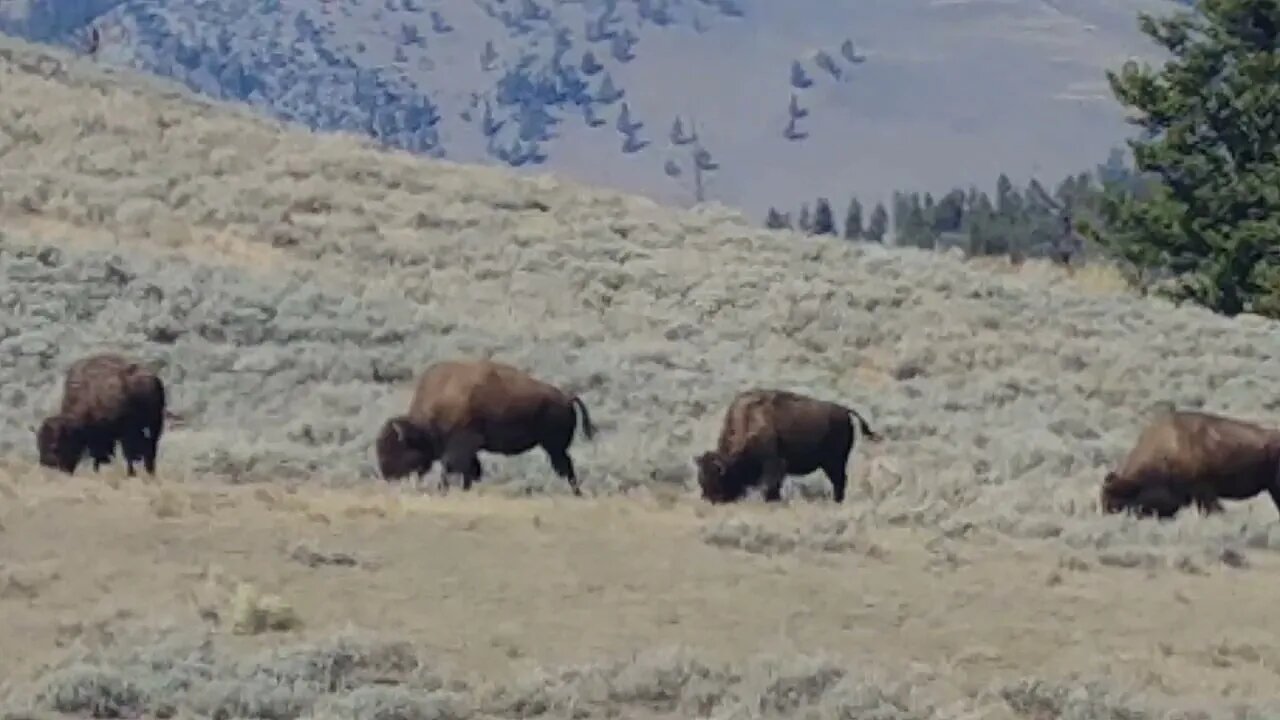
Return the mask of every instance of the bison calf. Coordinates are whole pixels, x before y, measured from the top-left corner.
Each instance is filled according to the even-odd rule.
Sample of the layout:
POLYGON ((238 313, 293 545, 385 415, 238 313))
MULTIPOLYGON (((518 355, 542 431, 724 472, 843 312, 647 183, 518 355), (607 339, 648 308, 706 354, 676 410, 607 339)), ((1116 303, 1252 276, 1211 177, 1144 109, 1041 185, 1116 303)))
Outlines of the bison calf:
POLYGON ((1210 514, 1223 511, 1219 499, 1246 500, 1266 490, 1280 511, 1280 432, 1251 423, 1208 413, 1188 411, 1163 412, 1147 425, 1119 469, 1106 474, 1100 492, 1100 506, 1105 513, 1129 512, 1146 517, 1171 518, 1183 508, 1194 503, 1203 514, 1210 514))
POLYGON ((763 484, 765 500, 780 501, 782 482, 787 475, 802 476, 821 468, 832 483, 834 502, 843 503, 847 485, 846 465, 855 443, 853 419, 857 420, 861 435, 874 442, 882 439, 856 411, 838 403, 820 400, 781 390, 751 389, 737 395, 726 412, 716 449, 694 457, 702 498, 714 503, 733 502, 743 497, 749 487, 763 484))
POLYGON ((65 374, 60 412, 44 419, 35 432, 40 464, 73 474, 86 451, 92 457, 95 471, 113 458, 115 445, 119 443, 131 477, 135 475, 134 463, 141 460, 148 474, 154 475, 158 447, 166 415, 164 385, 154 373, 135 362, 113 353, 100 353, 73 362, 65 374))
POLYGON ((584 402, 509 365, 486 360, 441 362, 428 367, 418 380, 408 413, 386 420, 374 444, 381 475, 389 481, 415 472, 420 480, 438 459, 442 461, 441 486, 448 488, 448 476, 461 473, 466 490, 484 474, 476 453, 481 450, 514 456, 541 445, 557 475, 566 479, 575 495, 582 495, 574 466, 568 452, 577 427, 577 411, 581 412, 584 435, 590 440, 596 434, 584 402))

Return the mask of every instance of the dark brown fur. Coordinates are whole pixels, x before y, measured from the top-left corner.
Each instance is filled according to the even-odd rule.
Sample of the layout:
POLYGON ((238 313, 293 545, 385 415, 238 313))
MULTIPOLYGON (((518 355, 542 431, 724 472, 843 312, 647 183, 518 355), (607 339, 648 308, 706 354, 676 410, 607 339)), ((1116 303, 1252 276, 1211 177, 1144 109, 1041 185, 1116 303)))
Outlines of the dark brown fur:
POLYGON ((578 396, 572 396, 509 365, 486 360, 440 362, 427 368, 418 380, 408 413, 386 420, 375 443, 380 471, 387 481, 415 473, 421 479, 439 458, 442 462, 442 480, 455 473, 462 473, 464 490, 484 474, 476 453, 481 450, 507 455, 521 454, 539 445, 545 451, 555 472, 566 479, 575 495, 581 494, 574 466, 568 452, 577 427, 575 408, 581 413, 584 433, 589 440, 596 434, 586 407, 578 396))
POLYGON ((1129 511, 1140 516, 1173 517, 1183 508, 1194 503, 1203 514, 1222 512, 1221 499, 1243 500, 1267 491, 1280 511, 1280 432, 1248 422, 1212 414, 1189 411, 1162 412, 1146 426, 1120 468, 1106 474, 1100 492, 1101 509, 1107 513, 1129 511))
POLYGON ((881 439, 856 411, 837 403, 815 399, 791 392, 771 389, 752 389, 738 394, 725 413, 717 448, 694 458, 703 498, 714 503, 733 502, 744 496, 748 488, 764 484, 765 499, 770 502, 781 500, 781 487, 785 476, 802 476, 820 468, 832 482, 834 502, 843 503, 847 485, 846 465, 856 441, 852 419, 856 417, 861 435, 872 441, 881 439))
POLYGON ((95 471, 103 464, 111 461, 118 441, 130 475, 135 476, 134 463, 141 460, 148 474, 154 475, 156 456, 165 418, 173 416, 165 410, 165 386, 154 373, 133 361, 113 353, 101 353, 77 360, 68 368, 64 380, 60 412, 43 420, 36 432, 37 448, 41 465, 58 468, 69 474, 73 473, 85 453, 92 457, 95 471))

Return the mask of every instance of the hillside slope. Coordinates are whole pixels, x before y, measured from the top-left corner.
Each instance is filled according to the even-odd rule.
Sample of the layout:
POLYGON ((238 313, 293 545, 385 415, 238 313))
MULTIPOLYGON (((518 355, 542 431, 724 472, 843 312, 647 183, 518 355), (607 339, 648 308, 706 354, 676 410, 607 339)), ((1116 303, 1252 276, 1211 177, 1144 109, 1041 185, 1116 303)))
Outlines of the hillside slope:
MULTIPOLYGON (((1058 274, 995 275, 947 256, 767 232, 729 211, 673 212, 649 201, 559 181, 378 151, 371 143, 291 129, 130 76, 105 72, 57 51, 5 40, 0 58, 6 100, 0 114, 0 449, 18 459, 34 456, 29 427, 54 405, 60 373, 76 356, 101 347, 121 347, 154 361, 172 387, 172 406, 191 421, 165 438, 159 466, 166 475, 245 481, 374 484, 371 443, 381 421, 408 403, 412 377, 428 362, 457 355, 492 355, 517 364, 582 395, 602 433, 573 447, 588 495, 645 487, 692 496, 691 458, 714 441, 721 412, 733 394, 754 384, 785 387, 853 403, 889 440, 856 450, 850 504, 840 510, 863 522, 962 528, 971 523, 1017 537, 1049 538, 1076 547, 1278 545, 1274 510, 1265 499, 1233 505, 1221 517, 1146 524, 1096 514, 1096 484, 1131 443, 1148 408, 1161 400, 1271 421, 1277 408, 1269 389, 1280 379, 1280 338, 1269 323, 1245 317, 1232 320, 1114 293, 1086 294, 1058 274)), ((517 458, 486 457, 486 485, 558 494, 567 491, 538 452, 517 458)), ((797 485, 809 495, 828 492, 816 475, 797 485)))
POLYGON ((666 203, 690 203, 696 195, 695 164, 705 168, 704 194, 762 219, 768 206, 792 208, 823 194, 842 206, 852 192, 871 203, 902 187, 940 192, 1008 173, 1020 186, 1031 172, 1050 183, 1100 162, 1128 133, 1102 75, 1132 56, 1152 58, 1157 48, 1138 32, 1137 11, 1165 12, 1180 5, 1168 0, 1079 0, 1068 4, 1038 0, 1000 0, 861 2, 734 0, 428 1, 247 0, 178 3, 159 0, 31 1, 0 9, 0 31, 82 47, 90 20, 102 29, 100 59, 172 77, 213 97, 239 100, 316 129, 341 129, 371 135, 394 146, 453 160, 552 170, 581 181, 642 193, 666 203), (696 128, 697 142, 672 141, 675 120, 686 140, 696 128))

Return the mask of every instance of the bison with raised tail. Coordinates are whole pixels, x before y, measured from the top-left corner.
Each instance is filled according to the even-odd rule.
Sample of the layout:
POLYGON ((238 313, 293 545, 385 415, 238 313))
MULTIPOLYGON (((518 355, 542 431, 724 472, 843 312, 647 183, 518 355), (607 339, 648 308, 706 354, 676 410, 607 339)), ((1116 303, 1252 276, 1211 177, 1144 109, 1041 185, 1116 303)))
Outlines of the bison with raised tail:
POLYGON ((1220 499, 1243 500, 1266 491, 1280 511, 1280 432, 1248 422, 1208 413, 1189 411, 1165 411, 1149 423, 1119 469, 1106 474, 1100 492, 1100 505, 1105 513, 1129 512, 1144 517, 1170 518, 1192 503, 1205 515, 1223 511, 1220 499))
POLYGON ((715 503, 733 502, 744 496, 749 487, 764 485, 764 498, 772 503, 781 500, 781 487, 786 475, 802 476, 821 468, 832 483, 834 502, 843 503, 847 485, 846 465, 855 443, 854 418, 862 435, 872 442, 882 439, 858 412, 841 404, 816 399, 787 391, 768 389, 751 389, 737 395, 726 412, 716 449, 694 457, 703 499, 715 503))
POLYGON ((72 474, 86 452, 93 460, 95 471, 113 459, 116 442, 120 445, 130 478, 135 475, 134 463, 141 461, 149 475, 154 475, 156 458, 165 419, 172 416, 166 409, 165 387, 156 374, 134 361, 114 353, 101 353, 80 359, 70 365, 64 377, 63 394, 59 413, 44 419, 35 432, 40 464, 72 474))
POLYGON ((581 412, 583 432, 589 440, 596 434, 584 401, 511 366, 488 360, 456 360, 437 363, 427 368, 418 380, 408 413, 387 419, 374 443, 380 472, 387 481, 416 473, 420 480, 439 459, 442 463, 441 485, 447 489, 449 475, 462 474, 464 491, 483 476, 477 454, 480 450, 515 456, 540 445, 557 475, 566 479, 575 495, 582 495, 574 465, 568 451, 577 428, 577 411, 581 412))

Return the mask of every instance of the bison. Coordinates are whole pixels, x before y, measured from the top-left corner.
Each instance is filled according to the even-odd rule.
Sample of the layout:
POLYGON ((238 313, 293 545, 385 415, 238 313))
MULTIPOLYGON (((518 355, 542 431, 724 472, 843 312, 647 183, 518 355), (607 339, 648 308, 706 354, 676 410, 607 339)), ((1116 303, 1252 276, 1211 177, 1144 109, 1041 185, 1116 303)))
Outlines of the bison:
POLYGON ((581 495, 578 479, 568 451, 577 428, 577 411, 581 412, 583 433, 591 440, 596 434, 584 401, 509 365, 487 360, 456 360, 439 362, 427 368, 418 379, 408 413, 386 419, 376 439, 375 449, 381 475, 389 481, 415 473, 420 480, 438 459, 442 461, 441 486, 447 489, 450 474, 461 474, 465 491, 484 474, 476 453, 481 450, 514 456, 541 445, 557 475, 566 479, 574 495, 581 495))
POLYGON ((861 436, 877 443, 881 438, 858 412, 838 403, 820 400, 787 391, 757 388, 738 393, 726 411, 716 449, 694 457, 703 499, 715 503, 733 502, 743 497, 749 487, 763 484, 765 501, 780 501, 783 479, 788 475, 803 476, 821 468, 832 483, 834 502, 843 503, 847 485, 846 463, 856 443, 852 418, 857 419, 861 436))
POLYGON ((165 386, 156 374, 132 360, 115 353, 100 353, 72 362, 65 374, 60 412, 44 419, 35 431, 40 464, 72 475, 86 451, 93 460, 95 471, 113 459, 116 442, 120 445, 131 478, 135 475, 134 462, 141 461, 149 475, 154 476, 157 451, 166 417, 175 417, 166 411, 165 386))
POLYGON ((1106 473, 1100 491, 1100 504, 1104 513, 1130 512, 1141 517, 1171 518, 1183 508, 1194 503, 1204 515, 1222 512, 1221 499, 1243 500, 1266 491, 1280 511, 1280 432, 1245 421, 1203 412, 1170 410, 1161 413, 1145 427, 1119 469, 1106 473))

